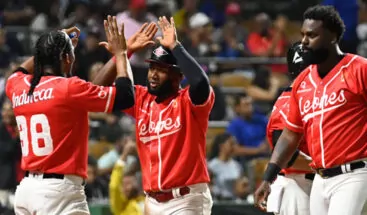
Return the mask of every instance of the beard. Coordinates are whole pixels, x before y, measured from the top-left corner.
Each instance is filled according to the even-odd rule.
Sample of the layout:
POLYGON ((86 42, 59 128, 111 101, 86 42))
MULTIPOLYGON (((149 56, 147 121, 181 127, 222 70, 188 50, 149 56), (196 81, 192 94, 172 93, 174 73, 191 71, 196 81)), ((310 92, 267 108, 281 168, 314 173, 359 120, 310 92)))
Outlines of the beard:
POLYGON ((305 64, 307 65, 314 64, 320 64, 326 61, 329 55, 329 50, 326 48, 319 48, 317 49, 304 49, 308 51, 306 52, 302 52, 301 55, 305 64))
POLYGON ((163 97, 168 95, 172 93, 174 90, 172 82, 169 80, 167 80, 160 85, 159 87, 155 88, 156 89, 151 88, 149 81, 147 79, 147 85, 148 91, 149 93, 158 97, 163 97))

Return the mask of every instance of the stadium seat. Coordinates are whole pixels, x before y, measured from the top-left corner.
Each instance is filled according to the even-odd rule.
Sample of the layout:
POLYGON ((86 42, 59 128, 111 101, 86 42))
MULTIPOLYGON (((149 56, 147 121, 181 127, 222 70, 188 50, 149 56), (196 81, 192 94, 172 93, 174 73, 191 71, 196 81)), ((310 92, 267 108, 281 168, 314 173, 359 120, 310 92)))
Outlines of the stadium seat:
POLYGON ((89 154, 95 158, 98 159, 104 154, 108 152, 109 151, 114 148, 114 145, 110 143, 106 142, 97 142, 99 143, 91 144, 89 146, 89 154))
POLYGON ((251 79, 244 76, 244 75, 233 73, 225 73, 221 75, 221 83, 223 87, 241 87, 245 88, 249 86, 251 83, 251 79))

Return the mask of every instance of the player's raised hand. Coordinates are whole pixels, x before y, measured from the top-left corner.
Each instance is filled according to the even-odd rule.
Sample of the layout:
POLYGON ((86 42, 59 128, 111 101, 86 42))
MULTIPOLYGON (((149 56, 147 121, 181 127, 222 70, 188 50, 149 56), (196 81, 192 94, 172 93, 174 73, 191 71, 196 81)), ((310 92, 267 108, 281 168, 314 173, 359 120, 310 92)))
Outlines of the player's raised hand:
POLYGON ((62 29, 62 31, 63 31, 70 37, 71 37, 72 44, 74 47, 74 48, 76 47, 78 43, 78 39, 80 34, 80 29, 78 27, 74 26, 73 27, 66 29, 62 29))
POLYGON ((254 199, 256 201, 254 202, 256 207, 258 207, 262 210, 266 211, 266 202, 271 190, 270 187, 270 183, 266 181, 262 181, 262 182, 256 191, 254 195, 254 199))
POLYGON ((164 15, 163 17, 159 17, 158 25, 162 31, 163 37, 159 37, 157 38, 161 45, 168 48, 172 50, 176 45, 178 41, 177 40, 177 35, 174 20, 171 16, 170 23, 164 15))
POLYGON ((100 42, 99 45, 101 45, 105 47, 111 54, 115 55, 120 54, 127 51, 127 47, 126 40, 124 34, 124 25, 122 22, 121 28, 121 32, 118 28, 117 22, 115 16, 111 17, 110 14, 105 21, 104 19, 104 27, 106 35, 107 41, 108 42, 100 42))
POLYGON ((154 45, 155 43, 153 40, 153 38, 157 32, 158 30, 158 28, 156 24, 152 22, 148 26, 148 23, 143 24, 143 26, 131 37, 127 40, 127 46, 129 51, 134 52, 135 52, 145 47, 150 45, 154 45))

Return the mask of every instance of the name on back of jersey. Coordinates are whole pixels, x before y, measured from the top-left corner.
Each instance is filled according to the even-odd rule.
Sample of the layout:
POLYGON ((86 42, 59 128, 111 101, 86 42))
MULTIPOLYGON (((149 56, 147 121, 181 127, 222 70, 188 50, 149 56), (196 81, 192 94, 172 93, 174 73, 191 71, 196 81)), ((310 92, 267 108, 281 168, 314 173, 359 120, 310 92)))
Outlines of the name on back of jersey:
POLYGON ((12 99, 13 108, 28 104, 37 103, 37 102, 49 100, 54 98, 53 95, 53 88, 48 88, 46 89, 36 90, 34 91, 32 96, 28 96, 28 91, 24 90, 19 94, 17 94, 13 92, 12 99))

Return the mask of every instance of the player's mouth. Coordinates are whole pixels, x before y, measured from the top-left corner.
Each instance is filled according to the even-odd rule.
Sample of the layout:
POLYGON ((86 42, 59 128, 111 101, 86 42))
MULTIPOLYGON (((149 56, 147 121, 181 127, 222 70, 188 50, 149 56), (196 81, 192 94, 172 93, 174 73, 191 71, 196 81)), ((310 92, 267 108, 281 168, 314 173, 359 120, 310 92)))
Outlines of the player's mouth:
POLYGON ((150 82, 149 84, 151 88, 155 88, 158 87, 158 82, 150 82))

